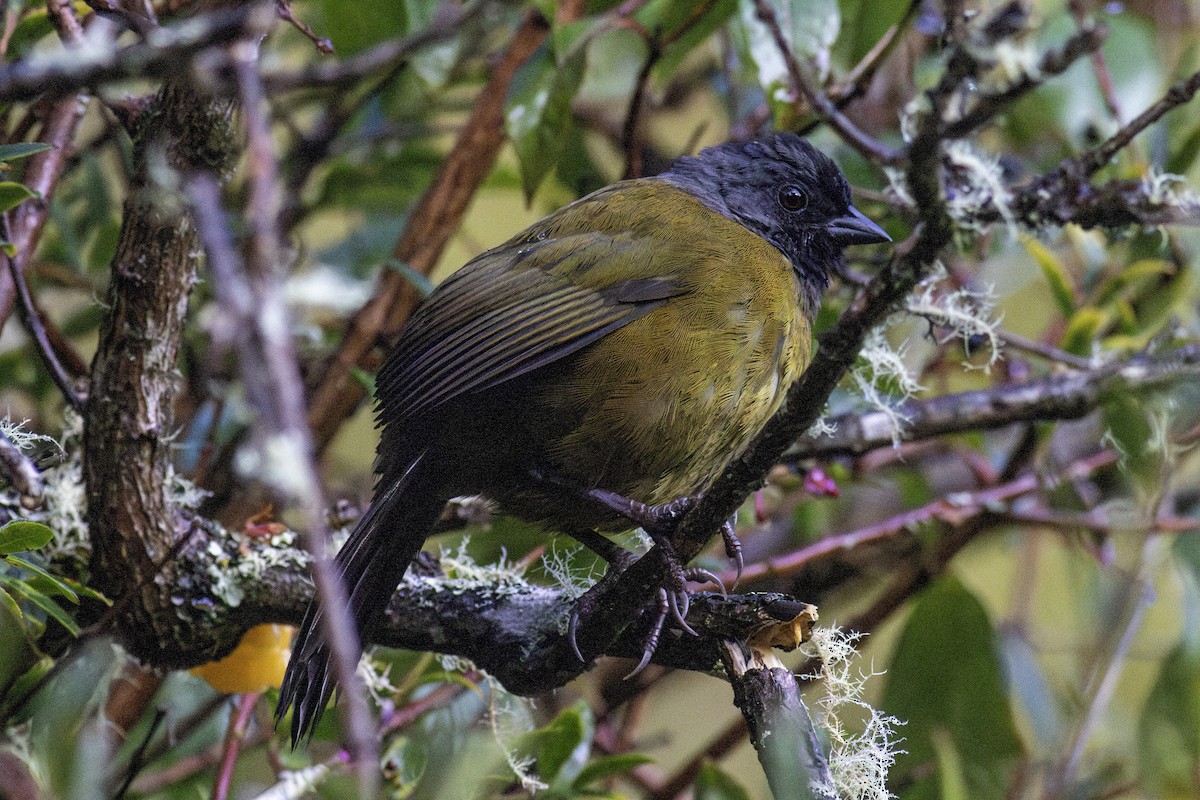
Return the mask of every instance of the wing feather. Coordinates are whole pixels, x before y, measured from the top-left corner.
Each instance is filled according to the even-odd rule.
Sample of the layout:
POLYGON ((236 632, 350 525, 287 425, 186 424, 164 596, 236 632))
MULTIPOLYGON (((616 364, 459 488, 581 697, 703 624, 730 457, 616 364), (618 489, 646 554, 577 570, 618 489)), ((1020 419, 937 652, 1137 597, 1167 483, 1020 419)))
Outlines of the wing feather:
POLYGON ((493 387, 567 356, 662 305, 684 290, 668 277, 626 278, 600 289, 573 278, 599 260, 629 246, 628 240, 591 234, 566 244, 560 240, 506 245, 485 253, 448 278, 419 308, 377 377, 380 423, 418 415, 463 394, 493 387))

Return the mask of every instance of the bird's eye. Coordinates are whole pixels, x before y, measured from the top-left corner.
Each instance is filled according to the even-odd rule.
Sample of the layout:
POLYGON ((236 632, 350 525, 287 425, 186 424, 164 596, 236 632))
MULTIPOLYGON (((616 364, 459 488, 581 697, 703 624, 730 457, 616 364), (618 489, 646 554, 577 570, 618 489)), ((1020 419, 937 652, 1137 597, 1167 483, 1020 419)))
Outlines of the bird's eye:
POLYGON ((797 212, 806 208, 809 202, 808 195, 801 189, 794 185, 788 185, 781 189, 779 195, 779 201, 785 210, 792 212, 797 212))

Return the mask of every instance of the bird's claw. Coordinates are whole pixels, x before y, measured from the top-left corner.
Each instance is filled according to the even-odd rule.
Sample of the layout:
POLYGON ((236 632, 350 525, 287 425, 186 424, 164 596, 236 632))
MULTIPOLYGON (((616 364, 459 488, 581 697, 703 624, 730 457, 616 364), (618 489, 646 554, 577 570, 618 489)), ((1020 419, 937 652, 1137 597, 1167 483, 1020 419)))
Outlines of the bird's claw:
POLYGON ((717 574, 704 568, 694 567, 684 570, 684 576, 689 582, 700 583, 711 583, 715 585, 722 596, 727 597, 728 593, 723 582, 717 574))
POLYGON ((653 624, 644 642, 642 656, 637 665, 628 674, 624 676, 623 680, 630 680, 642 672, 650 662, 655 651, 669 610, 668 591, 664 588, 660 587, 657 594, 657 613, 653 624))
POLYGON ((741 579, 744 567, 744 563, 742 546, 736 534, 734 523, 732 519, 726 521, 721 528, 721 534, 724 544, 727 557, 734 561, 736 568, 736 575, 733 585, 735 589, 741 579))
POLYGON ((577 636, 579 617, 578 604, 571 611, 568 621, 567 632, 568 641, 573 653, 582 663, 587 663, 578 645, 577 636))

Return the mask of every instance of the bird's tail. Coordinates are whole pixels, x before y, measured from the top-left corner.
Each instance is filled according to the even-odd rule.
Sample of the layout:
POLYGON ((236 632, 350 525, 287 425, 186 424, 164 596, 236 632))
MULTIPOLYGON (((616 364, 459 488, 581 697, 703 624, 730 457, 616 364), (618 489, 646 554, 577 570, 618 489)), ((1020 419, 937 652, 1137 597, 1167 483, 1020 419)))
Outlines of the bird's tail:
MULTIPOLYGON (((386 474, 369 510, 359 522, 336 558, 336 566, 347 593, 350 610, 360 637, 368 623, 384 609, 409 565, 437 521, 447 501, 420 479, 427 470, 418 456, 400 479, 389 481, 386 474)), ((315 596, 303 618, 283 681, 275 717, 277 725, 290 707, 294 707, 291 725, 291 739, 294 748, 300 740, 310 737, 336 687, 331 661, 332 654, 321 630, 323 611, 315 596)))

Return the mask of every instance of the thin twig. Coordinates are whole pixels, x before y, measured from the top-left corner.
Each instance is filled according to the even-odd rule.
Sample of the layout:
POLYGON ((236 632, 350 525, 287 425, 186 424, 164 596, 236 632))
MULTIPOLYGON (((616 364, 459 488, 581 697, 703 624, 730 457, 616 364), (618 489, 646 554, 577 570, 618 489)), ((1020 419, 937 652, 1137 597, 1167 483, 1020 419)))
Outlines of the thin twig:
POLYGON ((1040 86, 1049 78, 1061 74, 1080 58, 1099 49, 1107 37, 1108 29, 1104 24, 1090 24, 1082 26, 1057 50, 1052 50, 1043 54, 1035 75, 1026 75, 1003 90, 992 93, 982 93, 975 97, 971 108, 960 117, 946 125, 944 135, 948 138, 962 138, 986 124, 1004 109, 1021 97, 1040 86))
POLYGON ((244 743, 250 720, 256 705, 262 696, 262 692, 254 692, 235 696, 236 712, 231 715, 223 744, 221 759, 215 778, 211 796, 213 800, 227 800, 234 770, 241 748, 244 743))
POLYGON ((645 39, 648 52, 635 82, 635 88, 630 100, 628 110, 622 130, 621 142, 623 151, 626 155, 626 165, 622 178, 627 179, 640 177, 644 174, 642 161, 640 121, 643 115, 645 99, 645 90, 654 66, 662 56, 663 46, 658 33, 653 33, 645 39))
POLYGON ((1103 143, 1060 166, 1060 170, 1068 171, 1072 174, 1089 176, 1106 166, 1117 153, 1124 148, 1140 133, 1173 109, 1190 101, 1200 88, 1200 70, 1169 88, 1159 100, 1154 103, 1103 143))
POLYGON ((1094 366, 1089 360, 1048 344, 1030 339, 1014 332, 1003 329, 996 329, 996 336, 1006 347, 1032 354, 1051 362, 1056 362, 1078 370, 1086 370, 1094 366))
POLYGON ((440 6, 432 23, 426 28, 407 37, 385 41, 370 49, 342 61, 323 60, 298 69, 292 68, 264 73, 262 78, 265 90, 272 95, 294 91, 322 87, 338 88, 351 85, 373 74, 390 70, 423 48, 450 38, 459 33, 463 24, 480 13, 485 3, 473 2, 460 5, 447 3, 440 6))
POLYGON ((805 69, 796 58, 783 32, 773 8, 767 0, 755 0, 756 11, 759 18, 770 31, 788 70, 790 80, 806 101, 843 139, 876 166, 899 165, 903 159, 902 152, 885 144, 871 136, 849 120, 827 96, 817 88, 805 69))
POLYGON ((477 683, 485 679, 484 673, 469 670, 460 677, 463 682, 449 682, 421 697, 393 711, 382 719, 379 730, 379 737, 383 739, 414 724, 421 716, 433 710, 447 706, 458 696, 468 690, 467 683, 477 683))
MULTIPOLYGON (((52 345, 45 326, 33 300, 23 272, 18 266, 15 259, 5 252, 2 256, 7 268, 9 277, 16 290, 16 295, 26 329, 33 341, 34 347, 56 387, 70 406, 77 411, 82 411, 86 401, 86 395, 80 393, 76 388, 74 380, 65 370, 52 345)), ((0 215, 0 238, 9 242, 9 234, 6 220, 0 215)))
MULTIPOLYGON (((1093 69, 1104 104, 1115 121, 1120 124, 1122 120, 1122 113, 1116 95, 1115 85, 1102 50, 1097 49, 1091 53, 1091 58, 1093 69)), ((1079 28, 1084 28, 1091 24, 1087 9, 1081 0, 1069 0, 1068 7, 1079 28)))
POLYGON ((178 73, 179 65, 196 52, 218 45, 226 44, 240 36, 265 34, 276 19, 272 7, 259 3, 247 3, 196 16, 183 25, 156 30, 153 42, 142 42, 123 48, 92 48, 39 59, 30 59, 0 65, 0 100, 27 100, 43 95, 58 96, 72 94, 84 88, 122 79, 167 78, 178 73))
MULTIPOLYGON (((409 215, 406 230, 392 252, 395 259, 424 274, 432 269, 479 186, 487 176, 504 141, 503 103, 518 68, 538 50, 549 30, 547 22, 537 13, 529 12, 514 35, 502 59, 492 68, 489 82, 478 95, 478 100, 454 147, 432 183, 409 215)), ((399 329, 418 300, 410 282, 396 270, 388 270, 381 274, 376 293, 351 321, 338 349, 328 360, 310 397, 309 418, 319 453, 366 395, 365 387, 352 377, 352 369, 372 366, 372 354, 377 344, 399 329)))
MULTIPOLYGON (((783 556, 770 558, 763 562, 746 566, 741 574, 744 582, 793 574, 817 559, 835 552, 850 550, 865 543, 894 536, 936 519, 957 526, 977 515, 990 512, 992 506, 1007 502, 1045 487, 1046 483, 1040 475, 1027 474, 1007 483, 968 493, 955 493, 953 500, 940 498, 920 508, 905 512, 878 523, 849 532, 824 538, 813 544, 783 556)), ((1062 479, 1086 477, 1102 467, 1115 463, 1117 456, 1109 450, 1070 465, 1062 479)), ((735 574, 727 570, 728 575, 721 575, 722 579, 731 581, 735 574)))
MULTIPOLYGON (((10 241, 15 251, 13 258, 19 270, 25 272, 49 214, 49 203, 73 151, 75 134, 88 104, 87 96, 79 95, 62 99, 46 105, 44 120, 38 138, 42 143, 50 145, 50 149, 33 155, 27 162, 23 182, 35 195, 11 212, 9 225, 10 241)), ((8 319, 16 298, 16 289, 7 270, 0 270, 0 326, 8 319)))
POLYGON ((146 762, 146 752, 151 741, 167 714, 166 709, 161 708, 156 710, 155 714, 142 740, 131 756, 129 766, 126 772, 125 778, 114 794, 114 800, 122 800, 126 795, 136 776, 146 762))
POLYGON ((839 83, 829 89, 828 96, 840 110, 866 91, 878 70, 902 39, 902 35, 916 17, 922 5, 921 0, 910 0, 900 19, 886 31, 883 36, 843 78, 839 83))
POLYGON ((221 209, 219 183, 208 173, 196 173, 187 184, 197 228, 206 251, 219 306, 226 316, 227 334, 232 337, 248 396, 258 411, 263 451, 278 453, 262 471, 274 488, 305 511, 310 567, 324 611, 322 631, 332 653, 333 671, 348 702, 342 707, 349 747, 359 769, 360 787, 368 797, 375 781, 376 745, 371 717, 356 670, 359 647, 344 588, 327 555, 323 495, 313 461, 313 446, 304 418, 302 385, 290 337, 287 309, 282 295, 278 224, 281 203, 276 159, 257 70, 257 48, 246 41, 235 46, 234 65, 246 119, 248 140, 250 239, 247 258, 244 263, 232 246, 221 209))
POLYGON ((874 411, 845 413, 830 419, 833 432, 805 436, 785 452, 786 459, 827 458, 838 455, 859 455, 878 448, 894 446, 896 441, 918 441, 965 431, 995 429, 1023 421, 1079 419, 1097 408, 1105 398, 1120 392, 1143 393, 1200 376, 1200 344, 1193 344, 1155 355, 1144 353, 1084 370, 1057 374, 1023 383, 1002 385, 989 389, 942 395, 927 399, 906 401, 895 411, 908 422, 897 432, 892 415, 874 411))
MULTIPOLYGON (((1145 616, 1155 597, 1151 576, 1143 572, 1134 578, 1126 590, 1122 605, 1120 627, 1110 626, 1104 630, 1120 633, 1094 663, 1093 671, 1082 695, 1089 699, 1085 713, 1072 732, 1069 741, 1064 743, 1061 759, 1050 769, 1042 796, 1050 800, 1067 796, 1069 787, 1074 783, 1086 744, 1100 725, 1103 714, 1111 703, 1135 637, 1141 630, 1145 616)), ((1143 571, 1152 551, 1162 547, 1162 541, 1148 536, 1143 544, 1141 558, 1143 571)))
POLYGON ((626 156, 626 167, 623 177, 627 179, 644 175, 642 159, 641 122, 644 113, 645 92, 652 71, 670 45, 677 41, 697 24, 715 6, 715 0, 706 0, 693 7, 684 21, 668 34, 654 31, 643 37, 647 47, 647 55, 637 78, 622 133, 622 146, 626 156))

